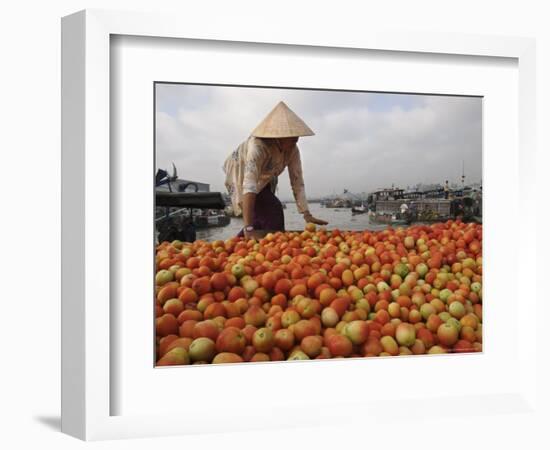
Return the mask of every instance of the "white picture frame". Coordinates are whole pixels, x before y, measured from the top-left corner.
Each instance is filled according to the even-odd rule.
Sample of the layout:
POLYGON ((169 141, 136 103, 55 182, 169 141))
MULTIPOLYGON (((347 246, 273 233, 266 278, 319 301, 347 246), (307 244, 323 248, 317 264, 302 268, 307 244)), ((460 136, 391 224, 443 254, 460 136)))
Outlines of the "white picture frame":
MULTIPOLYGON (((282 409, 271 411, 267 405, 253 417, 249 411, 237 411, 232 419, 222 423, 221 416, 205 426, 173 413, 159 414, 111 415, 113 390, 117 388, 111 377, 111 340, 116 324, 111 321, 110 298, 112 294, 110 275, 112 260, 111 233, 110 148, 111 144, 110 113, 112 94, 110 90, 111 35, 134 36, 264 44, 280 44, 330 48, 334 51, 350 49, 401 52, 425 56, 440 54, 517 59, 519 88, 518 106, 519 160, 518 209, 526 229, 535 222, 534 187, 527 174, 535 170, 535 41, 527 38, 434 33, 397 33, 379 29, 357 34, 352 31, 328 37, 323 30, 312 25, 307 37, 293 29, 282 32, 260 27, 236 27, 226 23, 209 30, 191 18, 170 15, 87 10, 63 18, 62 25, 62 215, 62 431, 85 440, 157 436, 210 431, 224 431, 263 428, 261 420, 282 409)), ((542 406, 537 403, 537 361, 534 345, 519 345, 526 342, 535 342, 536 330, 524 313, 517 316, 520 367, 518 378, 510 390, 484 396, 479 393, 466 397, 453 397, 453 411, 440 417, 465 419, 472 404, 484 415, 507 412, 529 420, 542 417, 542 406)), ((337 404, 340 409, 333 411, 328 401, 325 409, 307 404, 286 413, 282 419, 272 421, 270 426, 308 426, 318 421, 352 423, 359 416, 381 421, 396 416, 395 405, 400 404, 425 413, 449 403, 449 398, 426 396, 421 406, 410 398, 398 395, 386 404, 350 401, 337 404)), ((520 259, 535 261, 535 234, 523 233, 523 247, 516 250, 520 259)), ((521 301, 529 310, 536 310, 535 286, 521 301)), ((353 360, 329 363, 352 370, 353 360)), ((307 363, 292 367, 298 371, 309 371, 307 363)), ((235 376, 236 368, 215 368, 235 376)), ((391 371, 394 363, 386 359, 386 370, 391 371)), ((525 268, 517 267, 519 279, 525 274, 525 268)), ((422 364, 421 358, 410 364, 422 364)))

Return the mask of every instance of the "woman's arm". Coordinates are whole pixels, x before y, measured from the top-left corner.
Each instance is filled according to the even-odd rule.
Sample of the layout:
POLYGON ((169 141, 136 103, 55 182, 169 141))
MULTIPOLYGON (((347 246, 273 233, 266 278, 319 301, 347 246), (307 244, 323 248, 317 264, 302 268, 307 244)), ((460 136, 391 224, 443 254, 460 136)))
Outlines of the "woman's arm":
POLYGON ((305 193, 305 187, 303 179, 301 160, 299 151, 296 145, 291 151, 291 154, 288 165, 289 177, 294 197, 296 201, 298 211, 304 215, 309 213, 307 199, 305 193))
POLYGON ((248 192, 243 195, 243 218, 245 227, 253 224, 254 220, 254 209, 256 197, 257 194, 252 192, 248 192))
POLYGON ((298 147, 296 146, 292 151, 288 166, 290 181, 294 197, 296 201, 298 211, 303 215, 305 221, 315 223, 321 225, 325 225, 329 222, 313 217, 309 211, 305 190, 305 185, 303 179, 303 175, 300 154, 298 147))

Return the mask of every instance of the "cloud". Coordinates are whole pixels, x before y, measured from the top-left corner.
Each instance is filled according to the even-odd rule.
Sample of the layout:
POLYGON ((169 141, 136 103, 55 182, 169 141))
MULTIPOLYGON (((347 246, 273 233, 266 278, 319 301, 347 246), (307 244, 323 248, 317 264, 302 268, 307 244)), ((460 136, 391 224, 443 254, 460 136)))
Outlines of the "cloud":
MULTIPOLYGON (((222 166, 225 159, 275 105, 278 101, 283 100, 316 132, 316 136, 303 138, 298 142, 301 152, 307 195, 313 197, 342 192, 344 188, 354 192, 366 192, 393 184, 404 187, 418 183, 445 182, 460 182, 463 160, 466 173, 466 182, 481 181, 482 139, 481 98, 299 90, 186 85, 157 85, 156 146, 158 167, 168 168, 173 160, 181 177, 210 183, 213 190, 224 190, 222 166)), ((283 173, 279 179, 279 196, 284 199, 292 198, 288 176, 283 173)))

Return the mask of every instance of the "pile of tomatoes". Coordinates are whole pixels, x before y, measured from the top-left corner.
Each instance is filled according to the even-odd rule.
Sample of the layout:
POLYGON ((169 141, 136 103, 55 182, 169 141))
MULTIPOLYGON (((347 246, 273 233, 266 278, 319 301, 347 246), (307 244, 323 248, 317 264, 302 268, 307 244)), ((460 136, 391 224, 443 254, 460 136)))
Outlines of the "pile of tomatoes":
POLYGON ((308 223, 303 231, 269 233, 260 240, 235 238, 223 241, 161 242, 156 251, 155 301, 157 366, 176 365, 389 356, 471 352, 482 351, 482 224, 448 221, 439 223, 375 231, 353 231, 327 230, 308 223))

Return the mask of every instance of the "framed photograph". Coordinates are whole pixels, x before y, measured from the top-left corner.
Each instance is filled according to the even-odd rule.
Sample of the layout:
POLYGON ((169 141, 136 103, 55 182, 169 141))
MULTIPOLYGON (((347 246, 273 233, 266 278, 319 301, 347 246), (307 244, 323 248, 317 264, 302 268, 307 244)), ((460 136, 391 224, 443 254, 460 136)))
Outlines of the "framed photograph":
POLYGON ((534 258, 534 197, 527 173, 534 163, 534 41, 525 38, 388 32, 383 30, 329 37, 313 25, 307 38, 300 33, 272 34, 228 26, 208 31, 189 19, 156 14, 91 11, 66 16, 62 23, 63 79, 62 430, 84 440, 305 426, 321 422, 332 425, 407 419, 411 414, 450 420, 468 418, 474 406, 478 415, 500 414, 537 415, 535 328, 528 312, 536 309, 535 285, 520 285, 530 269, 518 262, 534 258), (512 248, 510 237, 520 230, 523 246, 512 248))

